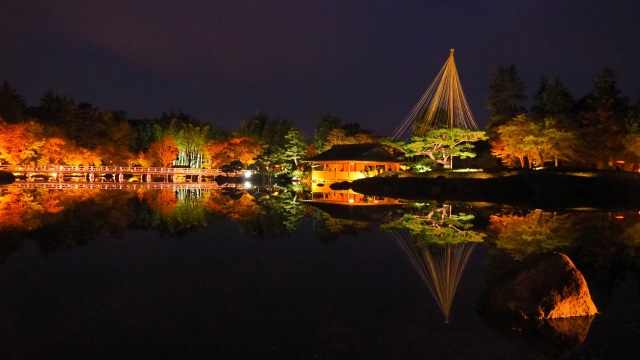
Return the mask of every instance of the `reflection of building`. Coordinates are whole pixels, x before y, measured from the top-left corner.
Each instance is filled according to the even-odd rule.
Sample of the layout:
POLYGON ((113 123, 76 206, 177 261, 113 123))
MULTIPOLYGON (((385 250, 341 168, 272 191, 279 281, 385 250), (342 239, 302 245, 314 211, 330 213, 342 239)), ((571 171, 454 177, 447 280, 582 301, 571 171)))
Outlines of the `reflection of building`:
POLYGON ((396 204, 400 204, 401 202, 394 198, 387 198, 375 196, 370 196, 358 193, 351 190, 333 190, 327 186, 319 186, 314 183, 311 201, 318 202, 337 203, 359 205, 396 204))
MULTIPOLYGON (((378 144, 349 144, 347 145, 335 145, 328 150, 317 155, 309 160, 312 166, 312 192, 327 192, 322 189, 335 182, 352 181, 366 177, 375 176, 387 171, 391 171, 398 172, 400 161, 384 149, 378 144)), ((334 201, 347 201, 349 196, 347 194, 345 200, 335 198, 334 201)))

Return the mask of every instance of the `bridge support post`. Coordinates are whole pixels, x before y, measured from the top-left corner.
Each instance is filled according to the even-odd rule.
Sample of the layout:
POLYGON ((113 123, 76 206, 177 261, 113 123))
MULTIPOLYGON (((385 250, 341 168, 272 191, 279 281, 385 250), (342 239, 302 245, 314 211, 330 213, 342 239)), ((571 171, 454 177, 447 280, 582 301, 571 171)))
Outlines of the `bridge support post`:
POLYGON ((146 174, 146 182, 150 182, 152 181, 152 177, 151 174, 146 174))
POLYGON ((120 182, 124 182, 124 178, 123 173, 119 173, 118 176, 118 181, 120 182))
POLYGON ((202 182, 202 175, 198 175, 197 177, 197 181, 198 183, 202 182))

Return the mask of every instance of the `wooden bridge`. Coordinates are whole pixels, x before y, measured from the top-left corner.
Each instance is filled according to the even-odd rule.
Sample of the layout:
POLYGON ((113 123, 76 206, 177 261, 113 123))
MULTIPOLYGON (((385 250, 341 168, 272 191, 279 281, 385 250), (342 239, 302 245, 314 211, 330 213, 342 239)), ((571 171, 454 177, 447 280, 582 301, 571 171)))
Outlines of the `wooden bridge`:
POLYGON ((205 177, 214 178, 219 176, 234 177, 252 173, 248 170, 244 170, 237 173, 225 173, 220 169, 186 168, 144 167, 110 166, 60 166, 56 165, 36 166, 8 165, 1 165, 0 169, 12 173, 18 177, 26 177, 27 181, 31 181, 35 179, 42 178, 53 179, 59 182, 64 182, 65 177, 72 178, 84 177, 87 182, 94 182, 97 178, 112 177, 117 182, 125 182, 125 177, 132 178, 137 178, 139 182, 152 182, 154 177, 161 177, 167 182, 179 182, 183 181, 198 182, 202 182, 205 177))
POLYGON ((153 183, 127 182, 123 183, 113 182, 55 182, 37 181, 33 182, 15 182, 9 185, 0 185, 0 189, 12 187, 23 189, 88 189, 111 190, 156 190, 169 189, 174 190, 187 189, 205 190, 230 188, 241 189, 245 189, 247 185, 240 183, 229 183, 219 184, 215 182, 195 183, 169 183, 157 182, 153 183))

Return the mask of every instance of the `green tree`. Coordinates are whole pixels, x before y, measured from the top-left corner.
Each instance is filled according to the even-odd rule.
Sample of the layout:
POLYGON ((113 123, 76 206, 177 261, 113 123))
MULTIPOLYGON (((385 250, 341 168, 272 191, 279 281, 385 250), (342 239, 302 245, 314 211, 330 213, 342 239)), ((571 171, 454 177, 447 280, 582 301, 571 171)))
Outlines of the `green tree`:
POLYGON ((547 118, 538 122, 534 121, 531 117, 524 115, 519 115, 509 122, 495 129, 499 135, 499 140, 492 142, 492 154, 508 164, 513 164, 513 159, 518 159, 522 168, 527 166, 526 159, 530 168, 534 161, 542 165, 545 161, 554 161, 556 167, 559 160, 571 160, 576 158, 576 149, 580 143, 576 131, 562 126, 553 118, 547 118))
POLYGON ((525 160, 530 157, 533 152, 530 146, 523 141, 528 135, 536 133, 536 127, 533 121, 528 117, 524 115, 519 115, 510 121, 495 128, 495 130, 498 135, 497 139, 492 142, 492 148, 491 153, 496 157, 500 159, 505 163, 514 164, 516 158, 522 167, 526 167, 525 160))
POLYGON ((523 82, 518 75, 515 65, 507 66, 500 66, 494 74, 489 89, 489 96, 486 107, 490 112, 490 120, 486 130, 490 135, 493 138, 495 128, 504 124, 516 116, 525 112, 525 108, 523 104, 526 99, 524 92, 525 87, 523 82))
POLYGON ((186 160, 186 164, 192 167, 197 166, 197 160, 203 153, 204 148, 208 141, 209 126, 200 126, 174 119, 171 123, 168 129, 168 133, 175 141, 186 160))
POLYGON ((428 157, 432 162, 443 165, 445 167, 452 167, 452 157, 468 158, 472 158, 476 155, 473 151, 474 146, 474 142, 487 139, 484 131, 476 131, 457 128, 448 129, 444 128, 430 130, 423 136, 413 136, 411 142, 406 144, 400 143, 388 143, 388 145, 397 147, 398 145, 405 153, 407 158, 415 160, 420 157, 428 157))
POLYGON ((305 140, 304 135, 299 129, 295 128, 291 128, 285 137, 286 143, 284 149, 284 154, 287 159, 293 161, 297 169, 298 166, 298 160, 306 154, 307 144, 305 140))

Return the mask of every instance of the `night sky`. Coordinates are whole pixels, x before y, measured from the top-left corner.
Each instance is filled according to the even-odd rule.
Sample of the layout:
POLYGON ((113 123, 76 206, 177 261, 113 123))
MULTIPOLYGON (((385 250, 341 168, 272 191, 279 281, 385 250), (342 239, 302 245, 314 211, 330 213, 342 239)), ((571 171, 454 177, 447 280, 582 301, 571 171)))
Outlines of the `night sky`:
POLYGON ((484 128, 488 115, 485 105, 492 74, 500 65, 515 64, 530 99, 538 86, 540 75, 558 76, 578 99, 591 89, 594 77, 607 65, 618 76, 618 89, 634 103, 640 95, 640 0, 439 1, 257 0, 218 1, 214 0, 121 0, 97 1, 75 0, 0 0, 0 80, 5 79, 26 98, 28 105, 36 105, 47 90, 93 104, 102 110, 125 110, 129 118, 153 118, 169 111, 182 111, 217 126, 234 131, 258 109, 272 117, 290 119, 311 136, 320 115, 331 113, 348 122, 357 122, 381 135, 390 136, 428 87, 448 57, 450 48, 455 48, 455 58, 462 85, 477 122, 484 128))

